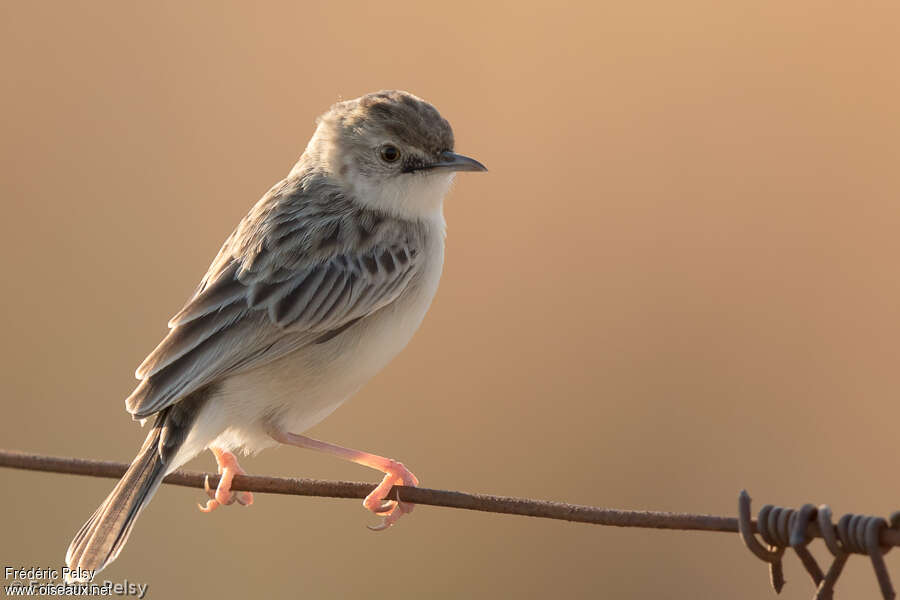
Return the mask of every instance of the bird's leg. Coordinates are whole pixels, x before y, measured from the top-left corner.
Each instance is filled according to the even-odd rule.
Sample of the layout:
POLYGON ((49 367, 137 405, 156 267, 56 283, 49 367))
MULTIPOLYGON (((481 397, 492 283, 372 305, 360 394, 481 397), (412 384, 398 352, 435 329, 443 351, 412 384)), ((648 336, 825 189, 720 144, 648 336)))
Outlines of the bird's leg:
POLYGON ((394 485, 409 486, 418 486, 418 479, 401 463, 391 459, 325 442, 311 438, 271 428, 268 434, 274 439, 282 443, 326 453, 385 473, 383 480, 363 501, 364 507, 384 519, 379 525, 369 528, 378 532, 392 526, 402 515, 412 512, 415 505, 411 503, 385 499, 394 485))
POLYGON ((239 504, 247 506, 253 503, 253 493, 244 491, 234 492, 230 489, 234 475, 247 473, 239 466, 236 456, 232 453, 217 447, 210 447, 216 458, 218 466, 218 472, 221 476, 216 490, 211 490, 207 475, 204 486, 209 498, 205 506, 198 505, 201 511, 207 513, 222 505, 231 505, 236 499, 239 504))

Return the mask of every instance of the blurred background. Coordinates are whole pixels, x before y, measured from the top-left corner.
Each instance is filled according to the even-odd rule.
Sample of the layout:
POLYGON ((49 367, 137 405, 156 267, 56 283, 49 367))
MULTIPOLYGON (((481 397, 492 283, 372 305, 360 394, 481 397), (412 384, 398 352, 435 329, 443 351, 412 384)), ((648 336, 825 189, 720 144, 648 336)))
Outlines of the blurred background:
MULTIPOLYGON (((449 234, 444 277, 432 309, 405 353, 310 435, 401 459, 430 487, 523 496, 611 507, 735 515, 738 490, 748 488, 759 506, 828 502, 838 515, 850 511, 886 515, 900 506, 897 465, 900 209, 900 9, 893 0, 855 5, 837 2, 457 2, 447 3, 15 3, 0 4, 0 177, 2 278, 0 447, 100 459, 131 460, 145 434, 122 409, 134 369, 164 334, 166 321, 189 296, 225 237, 262 193, 288 172, 314 130, 314 118, 335 102, 387 87, 410 90, 434 103, 455 127, 458 150, 488 164, 490 174, 460 177, 445 206, 449 234)), ((424 507, 383 535, 364 529, 375 521, 354 501, 257 495, 255 506, 199 514, 202 491, 164 486, 141 518, 125 552, 100 578, 150 583, 150 598, 250 597, 519 598, 771 597, 765 568, 734 535, 621 529, 424 507)), ((113 486, 112 480, 0 470, 0 565, 59 567, 71 537, 113 486)), ((378 481, 374 471, 302 450, 281 447, 242 462, 250 473, 378 481)), ((876 597, 877 586, 866 558, 854 558, 838 586, 838 597, 876 597)), ((808 598, 813 588, 794 555, 787 556, 785 598, 808 598)), ((900 551, 886 557, 900 583, 900 551)), ((213 469, 207 452, 187 468, 213 469)))

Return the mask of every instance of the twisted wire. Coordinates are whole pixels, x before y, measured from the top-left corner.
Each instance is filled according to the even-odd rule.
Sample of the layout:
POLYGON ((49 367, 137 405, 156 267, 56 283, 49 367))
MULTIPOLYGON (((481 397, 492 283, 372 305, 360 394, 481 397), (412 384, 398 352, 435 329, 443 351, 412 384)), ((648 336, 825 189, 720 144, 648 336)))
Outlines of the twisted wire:
POLYGON ((761 544, 754 535, 750 512, 751 499, 745 490, 739 496, 739 530, 746 547, 756 556, 768 564, 772 588, 779 594, 784 584, 782 558, 786 548, 791 547, 816 585, 816 600, 832 600, 835 585, 850 555, 855 554, 869 555, 883 599, 893 600, 896 596, 883 556, 893 547, 882 543, 881 539, 885 530, 900 530, 900 512, 895 512, 889 521, 881 517, 846 513, 834 526, 830 509, 827 505, 815 506, 809 503, 797 510, 767 504, 759 510, 755 529, 766 544, 761 544), (827 572, 823 572, 806 547, 816 534, 820 535, 834 558, 827 572))

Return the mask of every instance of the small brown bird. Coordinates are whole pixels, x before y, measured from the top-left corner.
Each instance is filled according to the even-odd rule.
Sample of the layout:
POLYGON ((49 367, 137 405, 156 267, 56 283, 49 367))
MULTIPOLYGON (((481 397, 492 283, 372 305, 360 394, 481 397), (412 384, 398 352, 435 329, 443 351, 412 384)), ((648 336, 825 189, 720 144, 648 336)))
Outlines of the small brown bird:
POLYGON ((403 91, 383 91, 336 104, 320 118, 314 136, 288 176, 270 189, 228 237, 193 297, 169 322, 170 332, 135 371, 140 382, 125 404, 135 419, 154 419, 150 433, 123 478, 76 535, 65 556, 68 567, 96 573, 119 555, 138 516, 166 475, 207 448, 214 452, 222 478, 202 510, 206 513, 221 505, 253 503, 253 494, 229 489, 234 475, 243 472, 233 452, 253 453, 283 443, 325 452, 386 473, 382 481, 364 501, 365 508, 384 518, 376 529, 386 529, 413 506, 385 499, 392 485, 417 485, 417 478, 399 462, 299 435, 325 418, 387 364, 406 345, 422 321, 436 291, 443 265, 445 226, 442 203, 457 171, 486 171, 480 162, 455 153, 452 128, 430 103, 403 91))

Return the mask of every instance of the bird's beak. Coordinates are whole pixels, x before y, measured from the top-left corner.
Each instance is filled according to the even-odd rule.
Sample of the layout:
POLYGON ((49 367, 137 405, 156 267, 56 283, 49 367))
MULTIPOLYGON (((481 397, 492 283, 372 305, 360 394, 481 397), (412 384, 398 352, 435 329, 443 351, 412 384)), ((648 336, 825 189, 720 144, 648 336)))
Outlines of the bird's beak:
POLYGON ((429 167, 433 169, 444 169, 452 171, 465 171, 486 172, 488 169, 480 162, 472 158, 449 151, 446 151, 441 154, 438 162, 429 167))

